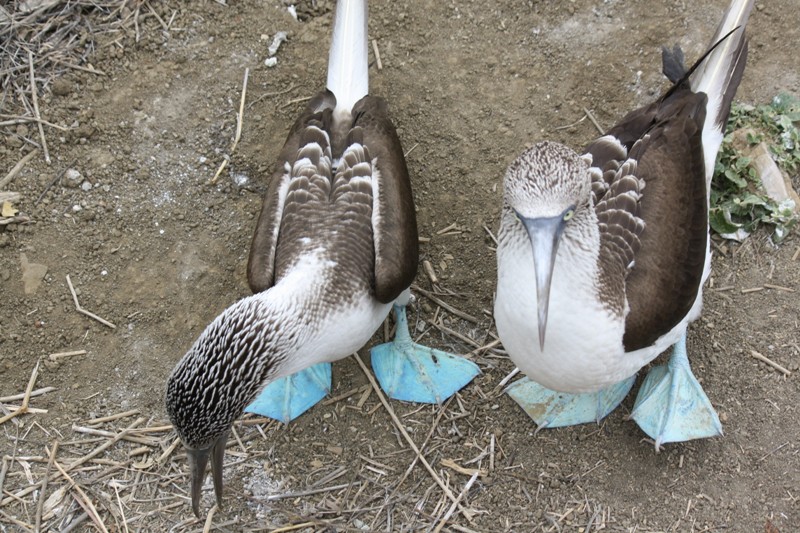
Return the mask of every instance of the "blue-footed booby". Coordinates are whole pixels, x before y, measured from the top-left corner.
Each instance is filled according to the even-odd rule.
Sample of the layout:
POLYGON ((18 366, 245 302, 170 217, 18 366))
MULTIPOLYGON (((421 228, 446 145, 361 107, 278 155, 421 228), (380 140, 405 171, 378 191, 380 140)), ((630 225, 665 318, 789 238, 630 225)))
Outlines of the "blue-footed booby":
POLYGON ((442 402, 469 382, 478 372, 477 366, 468 360, 412 343, 408 334, 404 309, 418 264, 418 237, 410 181, 401 145, 384 100, 368 94, 367 0, 341 0, 337 6, 328 68, 327 89, 314 96, 290 130, 267 191, 252 242, 247 272, 253 295, 231 305, 207 327, 171 373, 166 389, 166 410, 186 449, 191 472, 191 497, 194 513, 199 516, 199 501, 206 467, 210 457, 217 503, 221 505, 223 454, 232 424, 246 409, 289 422, 323 397, 331 385, 330 362, 346 357, 362 347, 386 318, 394 303, 398 326, 396 341, 382 346, 372 355, 376 374, 394 396, 415 401, 442 402))
POLYGON ((723 433, 717 414, 691 371, 686 352, 686 326, 701 314, 702 286, 710 271, 708 212, 710 183, 732 100, 741 79, 748 51, 744 29, 754 1, 732 0, 713 38, 709 51, 688 71, 684 66, 681 48, 663 49, 663 71, 673 84, 657 101, 632 112, 585 148, 583 156, 555 142, 540 142, 521 154, 509 167, 504 179, 504 200, 497 253, 498 283, 494 314, 499 335, 512 360, 527 377, 509 386, 508 393, 543 428, 598 421, 612 411, 627 395, 639 370, 672 345, 673 349, 668 365, 652 368, 640 390, 631 416, 659 447, 664 443, 714 436, 723 433))

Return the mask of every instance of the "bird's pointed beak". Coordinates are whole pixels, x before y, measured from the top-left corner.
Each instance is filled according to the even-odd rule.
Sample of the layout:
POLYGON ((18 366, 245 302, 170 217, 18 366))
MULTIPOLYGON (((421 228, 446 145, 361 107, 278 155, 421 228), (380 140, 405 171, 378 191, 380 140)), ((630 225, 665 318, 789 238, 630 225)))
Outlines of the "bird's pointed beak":
POLYGON ((564 225, 562 216, 543 218, 534 218, 530 219, 519 216, 530 238, 532 247, 537 291, 538 327, 540 350, 544 347, 548 313, 550 290, 554 264, 557 251, 564 225))
POLYGON ((214 488, 218 507, 222 508, 223 478, 223 468, 224 454, 228 436, 228 432, 224 432, 210 447, 198 449, 187 449, 187 455, 190 468, 191 478, 191 493, 192 507, 195 515, 200 518, 199 504, 201 495, 202 486, 204 481, 206 468, 210 456, 214 488))

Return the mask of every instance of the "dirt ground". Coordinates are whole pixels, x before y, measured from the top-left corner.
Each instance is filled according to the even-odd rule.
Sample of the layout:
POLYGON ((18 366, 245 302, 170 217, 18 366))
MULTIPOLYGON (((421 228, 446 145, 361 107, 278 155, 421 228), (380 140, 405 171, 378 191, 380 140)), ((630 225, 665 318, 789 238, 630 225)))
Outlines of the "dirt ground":
MULTIPOLYGON (((797 232, 776 249, 761 232, 739 245, 718 241, 703 317, 690 328, 689 348, 694 370, 724 422, 725 437, 670 445, 658 455, 634 422, 626 420, 634 395, 601 424, 537 432, 531 420, 503 393, 500 383, 514 367, 491 340, 495 258, 491 233, 498 229, 503 170, 528 142, 548 138, 579 147, 597 133, 584 118, 584 106, 607 128, 629 110, 652 99, 666 86, 660 72, 660 45, 681 42, 690 61, 703 51, 726 4, 726 0, 670 1, 375 1, 371 5, 370 36, 378 45, 383 69, 371 68, 371 92, 388 98, 412 173, 424 259, 430 261, 440 280, 435 288, 421 269, 416 284, 478 321, 462 319, 421 294, 412 317, 424 343, 471 356, 484 373, 442 408, 390 402, 422 453, 467 511, 452 514, 444 531, 773 531, 788 532, 800 529, 800 346, 800 265, 797 232), (750 356, 755 350, 792 371, 789 377, 750 356), (474 469, 481 472, 462 496, 474 469)), ((33 493, 20 493, 52 473, 45 496, 70 487, 47 461, 52 441, 60 441, 55 460, 69 466, 143 416, 135 432, 140 442, 121 439, 70 473, 110 531, 202 531, 188 504, 185 456, 167 428, 162 394, 168 373, 201 331, 226 306, 248 293, 244 266, 267 175, 302 102, 324 85, 333 2, 300 3, 301 22, 292 19, 281 0, 173 1, 152 4, 161 18, 141 16, 140 41, 132 29, 100 36, 91 64, 106 75, 77 70, 47 88, 39 103, 44 119, 71 130, 46 129, 53 164, 35 156, 6 188, 23 196, 15 204, 32 222, 0 227, 0 397, 23 392, 38 360, 42 360, 35 387, 56 387, 29 403, 48 412, 21 416, 0 426, 3 465, 0 531, 24 531, 39 519, 50 530, 92 530, 77 495, 46 504, 43 517, 33 493), (245 67, 250 69, 241 141, 216 185, 207 184, 232 147, 245 67), (47 266, 41 285, 28 295, 23 284, 23 261, 47 266), (115 330, 76 311, 65 277, 69 275, 82 307, 115 324, 115 330), (268 47, 277 31, 289 32, 272 68, 265 67, 268 47), (87 420, 128 412, 130 416, 94 425, 110 434, 86 434, 87 420), (80 350, 86 354, 51 358, 49 354, 80 350)), ((226 459, 225 508, 214 515, 212 531, 413 531, 434 529, 453 503, 419 463, 403 478, 415 458, 354 359, 335 363, 333 397, 289 425, 240 423, 226 459)), ((750 20, 750 57, 737 100, 760 105, 782 91, 800 94, 797 55, 800 43, 797 0, 760 1, 750 20)), ((4 128, 0 157, 3 175, 23 156, 14 132, 38 140, 36 133, 4 128)), ((206 487, 202 507, 213 506, 212 491, 206 487)))

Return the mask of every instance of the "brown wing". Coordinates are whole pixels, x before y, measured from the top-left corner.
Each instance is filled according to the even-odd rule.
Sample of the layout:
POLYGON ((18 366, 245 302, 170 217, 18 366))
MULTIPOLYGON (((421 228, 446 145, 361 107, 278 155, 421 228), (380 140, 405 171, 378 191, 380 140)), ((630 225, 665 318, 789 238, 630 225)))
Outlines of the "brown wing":
POLYGON ((635 159, 627 159, 619 166, 609 184, 607 191, 597 203, 595 207, 600 235, 600 255, 599 259, 601 300, 616 312, 621 314, 624 307, 625 298, 624 281, 631 268, 640 249, 640 236, 646 226, 640 217, 641 193, 645 183, 636 176, 637 165, 635 159))
POLYGON ((679 323, 690 311, 700 288, 706 255, 708 235, 707 225, 708 213, 703 151, 701 136, 705 115, 706 95, 692 93, 688 88, 676 90, 654 110, 652 105, 645 108, 639 118, 633 112, 608 133, 622 136, 625 128, 649 118, 652 126, 646 130, 647 141, 632 147, 628 157, 637 160, 637 176, 646 183, 639 212, 646 226, 640 237, 640 247, 635 257, 635 263, 626 280, 626 294, 630 308, 626 321, 626 331, 623 342, 627 352, 648 346, 679 323))
POLYGON ((301 137, 311 120, 321 120, 321 113, 325 110, 332 110, 335 106, 335 98, 331 92, 326 90, 319 93, 311 100, 291 129, 279 156, 267 191, 264 196, 261 211, 251 243, 247 272, 249 286, 254 293, 269 289, 275 283, 275 256, 278 234, 280 228, 289 176, 286 169, 287 164, 291 167, 294 163, 301 145, 301 137))
POLYGON ((384 99, 367 95, 353 107, 354 127, 361 128, 364 144, 368 149, 375 167, 373 177, 377 182, 377 190, 372 217, 375 254, 375 293, 378 300, 384 303, 392 302, 403 290, 409 287, 417 272, 418 260, 418 235, 410 180, 401 144, 388 113, 388 107, 384 99))

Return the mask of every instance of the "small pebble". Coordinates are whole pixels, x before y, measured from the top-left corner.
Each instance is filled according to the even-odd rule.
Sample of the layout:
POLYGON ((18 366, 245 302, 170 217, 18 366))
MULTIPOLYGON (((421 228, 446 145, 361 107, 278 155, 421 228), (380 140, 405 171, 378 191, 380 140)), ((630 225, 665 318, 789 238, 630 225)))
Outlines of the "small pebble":
POLYGON ((63 177, 62 182, 66 187, 71 188, 78 188, 84 181, 83 177, 79 171, 75 169, 68 169, 65 173, 63 177))
POLYGON ((51 88, 54 95, 61 96, 67 96, 71 93, 73 89, 72 84, 68 81, 62 78, 53 81, 51 88))

